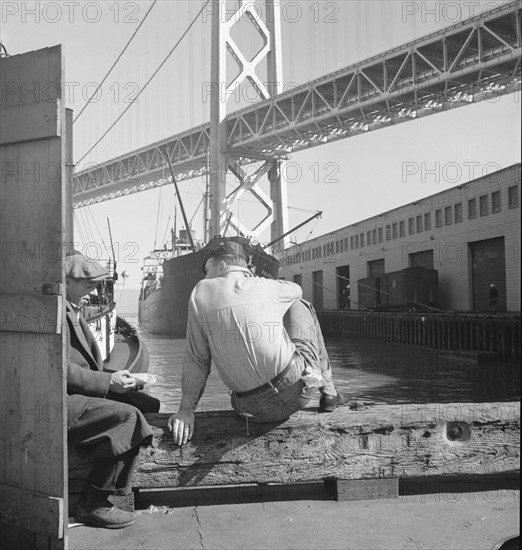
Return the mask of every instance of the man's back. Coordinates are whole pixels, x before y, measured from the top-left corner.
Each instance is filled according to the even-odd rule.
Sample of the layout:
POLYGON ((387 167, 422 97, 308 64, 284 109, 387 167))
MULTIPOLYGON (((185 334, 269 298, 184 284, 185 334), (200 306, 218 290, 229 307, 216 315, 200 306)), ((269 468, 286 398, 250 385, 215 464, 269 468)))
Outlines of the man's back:
POLYGON ((233 271, 226 277, 220 277, 201 281, 196 287, 190 299, 187 336, 189 345, 185 362, 203 362, 212 360, 225 384, 234 391, 244 391, 258 386, 271 379, 287 365, 295 350, 295 346, 288 338, 283 326, 283 317, 293 302, 301 297, 302 291, 298 285, 285 281, 277 281, 248 276, 247 272, 233 271))

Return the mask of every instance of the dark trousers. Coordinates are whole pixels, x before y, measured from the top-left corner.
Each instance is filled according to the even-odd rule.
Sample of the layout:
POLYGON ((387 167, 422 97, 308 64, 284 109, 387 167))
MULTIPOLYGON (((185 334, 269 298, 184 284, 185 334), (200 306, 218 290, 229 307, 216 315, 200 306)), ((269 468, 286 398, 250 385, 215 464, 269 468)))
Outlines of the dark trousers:
POLYGON ((130 493, 132 476, 138 460, 140 448, 136 447, 121 455, 114 457, 102 459, 94 459, 93 464, 87 483, 92 487, 107 493, 120 496, 124 496, 130 493))
POLYGON ((311 304, 304 300, 296 300, 289 309, 283 320, 285 329, 290 340, 294 343, 296 350, 290 369, 278 384, 277 393, 269 388, 260 392, 255 392, 243 397, 231 393, 231 403, 236 413, 254 423, 276 422, 288 419, 294 413, 306 407, 317 393, 317 389, 312 386, 306 386, 302 378, 304 369, 309 366, 323 377, 324 385, 319 388, 321 393, 332 396, 336 395, 336 390, 332 380, 332 373, 326 348, 315 310, 311 304))
POLYGON ((110 494, 121 495, 129 494, 131 480, 138 458, 139 448, 152 443, 152 430, 139 410, 131 405, 103 398, 92 398, 75 394, 67 397, 68 413, 68 442, 77 448, 79 452, 90 455, 93 460, 93 466, 87 481, 90 486, 110 494))

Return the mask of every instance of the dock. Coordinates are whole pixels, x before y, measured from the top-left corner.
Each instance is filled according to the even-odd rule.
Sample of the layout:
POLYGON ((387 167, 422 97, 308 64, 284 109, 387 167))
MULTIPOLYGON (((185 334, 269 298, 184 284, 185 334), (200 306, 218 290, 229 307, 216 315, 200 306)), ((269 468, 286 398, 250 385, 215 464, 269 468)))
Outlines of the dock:
MULTIPOLYGON (((319 415, 315 406, 301 411, 282 423, 258 425, 246 423, 231 410, 200 411, 196 416, 196 429, 193 439, 181 448, 173 442, 167 423, 170 414, 146 415, 154 430, 155 448, 142 449, 133 482, 137 507, 151 504, 174 505, 182 501, 188 489, 200 502, 206 492, 209 501, 217 501, 217 492, 226 497, 227 490, 251 500, 268 500, 296 500, 308 495, 313 499, 331 498, 341 500, 395 498, 401 494, 427 493, 465 483, 470 491, 485 487, 502 488, 510 487, 519 479, 520 459, 520 402, 502 402, 498 403, 450 403, 365 406, 361 403, 340 407, 333 413, 319 415)), ((81 490, 80 480, 88 473, 89 463, 84 459, 72 456, 69 468, 69 492, 81 490)))
POLYGON ((407 313, 402 312, 353 311, 339 310, 318 310, 318 316, 323 332, 327 336, 375 339, 385 342, 416 346, 434 350, 450 351, 456 354, 473 354, 478 359, 518 360, 521 356, 521 333, 520 316, 498 316, 467 313, 451 314, 440 314, 428 312, 407 313))

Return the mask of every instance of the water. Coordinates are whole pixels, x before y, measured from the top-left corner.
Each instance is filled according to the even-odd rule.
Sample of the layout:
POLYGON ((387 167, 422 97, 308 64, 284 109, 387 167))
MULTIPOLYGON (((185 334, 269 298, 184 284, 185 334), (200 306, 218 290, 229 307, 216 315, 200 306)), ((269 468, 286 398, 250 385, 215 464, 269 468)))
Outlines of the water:
MULTIPOLYGON (((417 348, 371 341, 349 341, 342 339, 331 339, 326 342, 337 389, 349 400, 358 400, 370 403, 400 404, 407 403, 510 401, 520 400, 520 368, 518 363, 489 362, 479 363, 465 359, 453 358, 417 348)), ((157 382, 147 387, 147 391, 162 401, 161 412, 176 412, 181 398, 181 375, 185 340, 152 335, 146 332, 141 332, 150 354, 149 373, 156 375, 157 382)), ((211 372, 205 391, 197 410, 229 409, 230 405, 229 392, 215 372, 211 372)), ((116 290, 118 314, 137 326, 138 290, 116 290)))

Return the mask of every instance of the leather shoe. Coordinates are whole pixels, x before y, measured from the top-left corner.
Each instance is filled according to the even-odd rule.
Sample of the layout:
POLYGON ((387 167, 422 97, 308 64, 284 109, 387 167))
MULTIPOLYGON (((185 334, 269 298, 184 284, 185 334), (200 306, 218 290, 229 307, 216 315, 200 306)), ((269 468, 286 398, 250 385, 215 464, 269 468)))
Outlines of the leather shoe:
POLYGON ((83 523, 109 529, 118 529, 127 527, 133 524, 135 520, 135 514, 132 512, 128 512, 120 509, 104 498, 103 501, 99 500, 95 503, 91 503, 89 498, 82 497, 77 506, 75 512, 75 517, 77 521, 83 523))
POLYGON ((337 392, 335 396, 323 394, 320 399, 319 404, 319 412, 333 412, 337 406, 342 405, 344 401, 343 397, 337 392))

